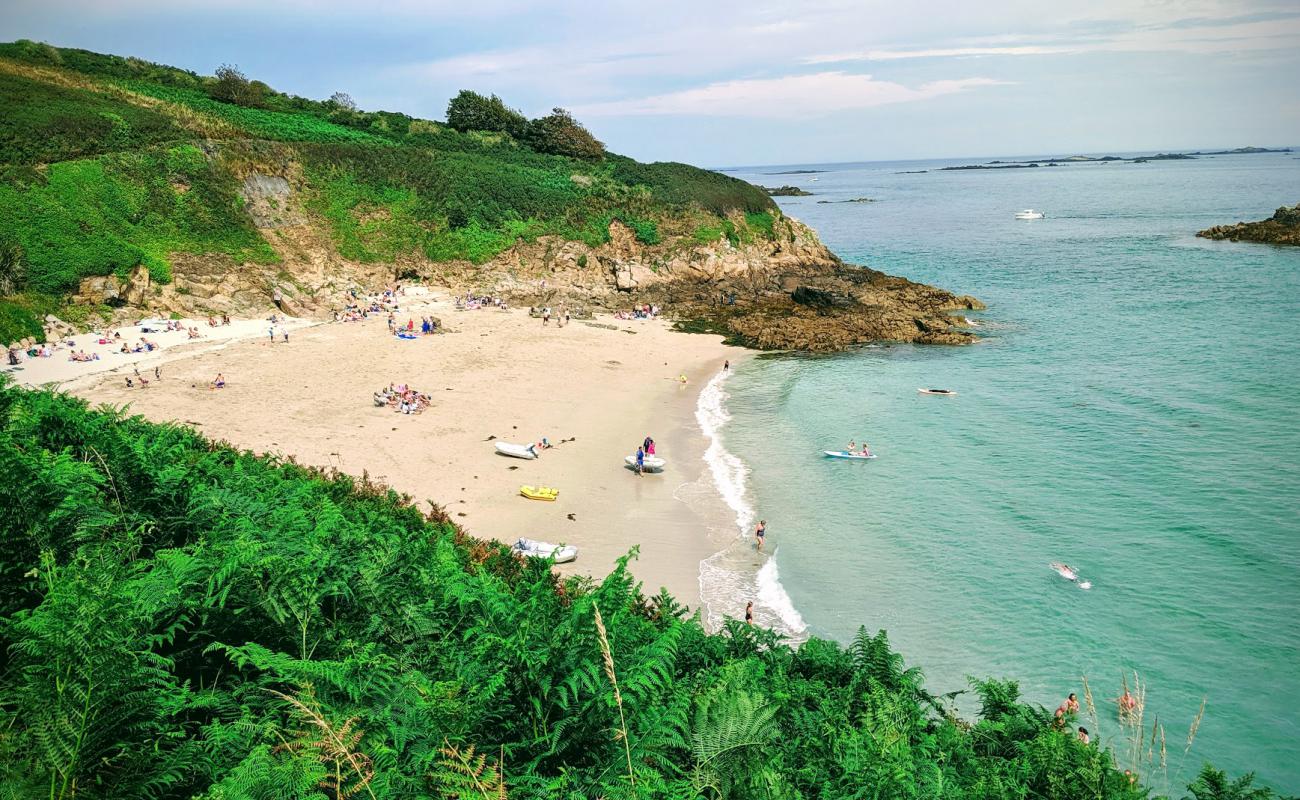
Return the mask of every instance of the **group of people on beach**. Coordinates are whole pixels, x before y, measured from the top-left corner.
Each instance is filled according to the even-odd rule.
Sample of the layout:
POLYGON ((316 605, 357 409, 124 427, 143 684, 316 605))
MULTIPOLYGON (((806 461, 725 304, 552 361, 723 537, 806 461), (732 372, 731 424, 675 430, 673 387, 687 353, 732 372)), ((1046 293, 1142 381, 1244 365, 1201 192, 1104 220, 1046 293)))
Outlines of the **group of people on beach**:
POLYGON ((550 306, 543 306, 540 308, 534 308, 530 307, 528 311, 529 315, 542 317, 542 329, 551 324, 551 317, 555 316, 555 328, 562 328, 572 322, 573 317, 569 315, 568 308, 560 308, 560 310, 552 312, 550 306))
POLYGON ((400 310, 398 296, 405 296, 404 287, 400 284, 395 284, 379 291, 368 293, 364 298, 356 288, 348 289, 348 299, 342 310, 334 309, 332 318, 337 322, 353 322, 367 320, 370 314, 393 313, 400 310))
POLYGON ((228 314, 222 313, 219 318, 215 316, 209 316, 207 321, 208 327, 229 326, 231 323, 230 318, 228 314))
POLYGON ((661 313, 661 309, 658 305, 648 304, 634 306, 632 310, 628 311, 619 311, 614 314, 614 318, 619 320, 650 319, 657 317, 661 313))
MULTIPOLYGON (((149 387, 151 381, 141 374, 137 366, 134 370, 134 379, 128 375, 125 379, 126 387, 129 389, 138 387, 144 389, 149 387)), ((155 381, 161 381, 161 366, 155 366, 153 372, 155 381)))
MULTIPOLYGON (((395 313, 389 312, 387 319, 389 333, 402 338, 414 338, 416 328, 413 317, 408 319, 404 325, 397 323, 395 313)), ((420 335, 428 335, 438 333, 440 326, 439 319, 432 317, 421 317, 421 322, 419 327, 420 335)))
POLYGON ((419 414, 431 404, 431 398, 426 394, 419 392, 404 384, 392 384, 374 393, 374 405, 381 408, 390 407, 397 413, 412 414, 419 414))
POLYGON ((647 435, 637 450, 635 456, 635 471, 638 476, 642 475, 646 468, 646 458, 655 455, 655 442, 653 438, 647 435))
POLYGON ((503 297, 488 295, 476 295, 472 292, 467 292, 463 295, 457 295, 454 300, 456 310, 476 310, 493 308, 501 310, 509 310, 509 305, 503 297))

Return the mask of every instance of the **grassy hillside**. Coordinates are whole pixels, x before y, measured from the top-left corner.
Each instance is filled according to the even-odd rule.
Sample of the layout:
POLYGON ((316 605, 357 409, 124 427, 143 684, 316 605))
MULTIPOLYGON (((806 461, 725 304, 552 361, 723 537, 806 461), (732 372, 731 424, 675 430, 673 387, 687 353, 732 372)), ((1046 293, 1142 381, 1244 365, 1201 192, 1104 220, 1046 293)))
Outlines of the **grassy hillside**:
POLYGON ((612 154, 595 161, 536 152, 505 133, 459 132, 441 123, 388 112, 361 112, 332 101, 319 102, 277 93, 265 86, 254 106, 223 101, 217 79, 137 60, 22 41, 0 46, 0 294, 10 296, 0 309, 0 339, 15 338, 10 319, 75 290, 83 277, 124 273, 143 263, 156 281, 167 282, 173 253, 217 254, 237 262, 271 263, 278 257, 243 210, 240 182, 252 171, 278 169, 299 178, 311 224, 323 226, 342 257, 363 263, 386 262, 410 255, 435 261, 466 259, 481 264, 522 238, 553 234, 594 244, 606 240, 611 219, 625 220, 646 243, 659 240, 663 225, 678 231, 727 231, 733 235, 772 235, 773 203, 759 189, 729 177, 680 164, 643 164, 612 154))
MULTIPOLYGON (((373 485, 212 444, 188 429, 87 408, 74 398, 0 387, 0 671, 0 797, 203 798, 210 800, 377 798, 1044 798, 1143 798, 1148 793, 1114 769, 1108 752, 1053 727, 1047 710, 1018 702, 1015 682, 976 680, 967 706, 980 709, 977 719, 959 719, 891 649, 885 636, 862 633, 848 649, 816 638, 793 650, 762 630, 732 622, 722 634, 708 634, 667 595, 645 597, 622 565, 603 580, 556 577, 545 564, 515 560, 502 545, 468 539, 438 513, 428 519, 399 496, 373 485)), ((1222 776, 1212 771, 1203 775, 1199 799, 1274 795, 1214 792, 1222 776)))

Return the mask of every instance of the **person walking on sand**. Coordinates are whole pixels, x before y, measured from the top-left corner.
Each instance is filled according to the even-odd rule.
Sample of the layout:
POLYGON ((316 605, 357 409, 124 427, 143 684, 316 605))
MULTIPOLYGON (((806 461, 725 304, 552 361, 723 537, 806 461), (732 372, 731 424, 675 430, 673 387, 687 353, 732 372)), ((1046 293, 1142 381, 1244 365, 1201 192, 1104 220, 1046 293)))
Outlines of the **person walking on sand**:
POLYGON ((273 324, 268 329, 268 333, 271 345, 275 343, 275 328, 273 324))
POLYGON ((283 343, 288 343, 289 339, 289 332, 287 328, 282 329, 282 339, 283 343))
POLYGON ((762 519, 756 527, 755 534, 758 551, 762 551, 764 546, 766 529, 766 521, 762 519))
POLYGON ((751 601, 747 603, 745 611, 745 621, 747 625, 753 625, 753 602, 751 601))
POLYGON ((729 370, 729 358, 728 360, 724 360, 724 372, 730 371, 729 370))

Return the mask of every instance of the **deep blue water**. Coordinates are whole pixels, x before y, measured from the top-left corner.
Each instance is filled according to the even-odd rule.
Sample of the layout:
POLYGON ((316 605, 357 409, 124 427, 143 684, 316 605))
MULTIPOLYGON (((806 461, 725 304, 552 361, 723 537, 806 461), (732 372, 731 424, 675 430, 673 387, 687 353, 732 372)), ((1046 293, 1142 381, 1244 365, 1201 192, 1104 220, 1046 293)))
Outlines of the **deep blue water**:
MULTIPOLYGON (((785 168, 753 168, 730 173, 764 185, 797 184, 816 195, 779 200, 786 213, 811 225, 844 259, 981 298, 989 307, 976 317, 983 342, 967 348, 880 346, 830 357, 786 357, 749 362, 727 381, 725 447, 748 465, 748 501, 768 522, 781 582, 811 633, 847 641, 861 625, 885 630, 938 693, 962 689, 968 675, 1016 678, 1027 698, 1051 708, 1088 677, 1108 744, 1125 750, 1114 719, 1121 674, 1138 673, 1147 687, 1146 723, 1158 715, 1167 735, 1168 765, 1139 764, 1145 779, 1178 792, 1205 759, 1234 772, 1253 770, 1268 784, 1300 792, 1296 698, 1300 696, 1300 466, 1300 344, 1300 249, 1200 240, 1193 233, 1210 225, 1264 217, 1300 200, 1300 152, 1184 161, 938 173, 937 166, 981 161, 905 162, 816 166, 818 175, 767 175, 785 168), (880 457, 867 463, 833 462, 819 453, 865 438, 880 457), (1094 586, 1086 592, 1048 569, 1053 560, 1074 565, 1094 586), (1188 728, 1204 697, 1206 711, 1190 755, 1182 756, 1188 728), (1043 221, 1016 221, 1013 213, 1028 206, 1046 212, 1043 221), (916 388, 952 387, 956 397, 921 396, 916 388), (860 196, 874 203, 825 204, 860 196)), ((964 714, 978 708, 973 694, 956 699, 964 714)))

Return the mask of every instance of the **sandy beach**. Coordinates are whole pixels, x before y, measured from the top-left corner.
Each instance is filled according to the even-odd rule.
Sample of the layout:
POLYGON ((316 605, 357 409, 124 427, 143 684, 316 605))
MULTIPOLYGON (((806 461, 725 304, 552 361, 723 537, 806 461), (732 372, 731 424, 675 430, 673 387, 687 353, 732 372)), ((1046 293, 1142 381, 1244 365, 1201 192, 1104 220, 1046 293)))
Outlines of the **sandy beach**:
POLYGON ((710 492, 703 459, 706 443, 693 416, 699 392, 727 359, 745 358, 745 351, 723 346, 717 337, 672 332, 664 320, 599 320, 547 326, 524 311, 456 310, 446 297, 431 294, 404 300, 399 321, 429 313, 440 318, 447 332, 404 341, 390 335, 383 314, 363 321, 299 326, 288 342, 270 342, 262 320, 246 333, 249 338, 167 348, 140 362, 142 372, 160 363, 162 378, 143 390, 124 386, 133 362, 69 364, 47 380, 36 363, 14 377, 37 384, 60 379, 62 388, 94 402, 122 406, 155 421, 173 420, 196 426, 205 435, 256 451, 292 455, 303 463, 334 466, 353 475, 364 473, 424 502, 437 503, 473 535, 510 542, 521 536, 578 546, 579 558, 559 569, 602 576, 632 547, 641 546, 633 571, 650 595, 664 587, 693 608, 700 604, 699 563, 725 544, 709 533, 713 506, 700 500, 710 492), (407 384, 433 398, 422 414, 407 415, 374 406, 373 392, 390 384, 407 384), (638 476, 622 462, 648 434, 669 464, 663 473, 638 476), (498 456, 492 438, 521 444, 548 438, 554 446, 532 461, 498 456), (518 494, 523 484, 552 486, 560 490, 557 502, 532 501, 518 494), (228 380, 223 390, 208 387, 218 371, 228 380))

